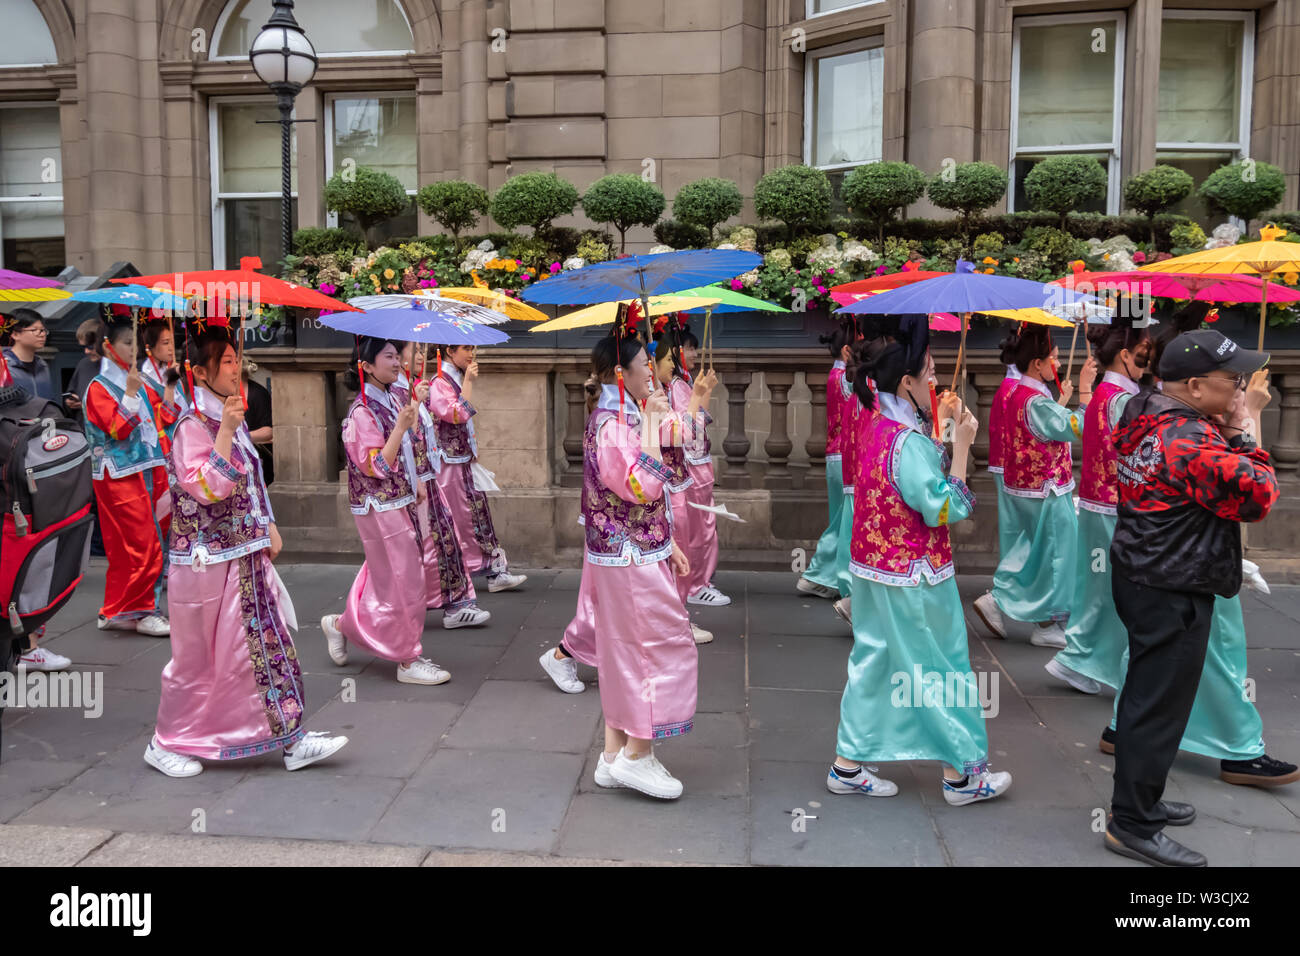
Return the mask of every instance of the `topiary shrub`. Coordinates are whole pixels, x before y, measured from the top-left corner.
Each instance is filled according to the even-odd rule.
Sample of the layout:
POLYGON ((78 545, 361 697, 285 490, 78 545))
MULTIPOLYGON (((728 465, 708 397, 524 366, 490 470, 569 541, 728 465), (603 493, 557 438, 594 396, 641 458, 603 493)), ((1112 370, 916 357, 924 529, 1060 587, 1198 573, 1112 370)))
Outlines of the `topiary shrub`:
POLYGON ((996 165, 985 162, 967 162, 956 165, 952 170, 941 173, 930 180, 927 187, 928 198, 935 206, 960 214, 962 234, 968 233, 970 219, 1002 200, 1006 192, 1008 181, 1007 171, 996 165))
POLYGON ((1189 173, 1175 167, 1163 164, 1131 177, 1124 187, 1123 197, 1125 205, 1136 210, 1148 219, 1150 243, 1154 247, 1155 241, 1154 217, 1191 194, 1195 184, 1189 173))
POLYGON ((796 230, 823 223, 829 218, 832 196, 830 181, 823 171, 804 165, 791 165, 773 170, 762 177, 755 186, 754 199, 755 213, 762 218, 777 220, 785 225, 788 238, 793 238, 796 230))
POLYGON ((1021 244, 1025 250, 1037 253, 1055 270, 1066 271, 1071 261, 1082 258, 1088 253, 1087 243, 1064 231, 1053 227, 1032 227, 1026 230, 1021 244))
POLYGON ((1207 240, 1206 235, 1200 225, 1193 221, 1188 220, 1173 227, 1169 232, 1170 250, 1175 255, 1182 255, 1203 249, 1207 240))
POLYGON ((1006 242, 1001 233, 995 232, 986 232, 977 236, 972 244, 971 253, 979 260, 987 256, 1000 257, 1005 246, 1006 242))
POLYGON ((1026 177, 1024 185, 1028 196, 1035 209, 1050 211, 1059 215, 1059 229, 1065 230, 1067 212, 1105 197, 1107 182, 1107 172, 1095 158, 1076 154, 1048 157, 1036 164, 1026 177))
POLYGON ((902 211, 924 195, 926 184, 924 173, 910 163, 893 161, 872 163, 854 168, 845 177, 840 188, 840 196, 850 211, 875 225, 875 240, 883 244, 886 225, 891 224, 902 211))
POLYGON ((555 218, 573 213, 579 199, 578 191, 574 186, 553 173, 534 172, 511 177, 493 195, 490 202, 490 215, 505 229, 513 229, 525 224, 532 226, 536 235, 546 232, 555 218))
POLYGON ((367 251, 365 239, 352 231, 336 227, 307 227, 294 231, 292 238, 292 245, 296 254, 302 256, 317 256, 334 254, 344 261, 363 254, 367 251))
POLYGON ((406 210, 410 203, 404 187, 395 176, 365 166, 359 166, 354 169, 344 170, 331 176, 324 189, 324 199, 327 211, 352 214, 367 234, 376 226, 406 210))
POLYGON ((634 225, 654 226, 666 205, 665 195, 656 185, 630 173, 608 175, 596 181, 582 198, 583 211, 595 222, 611 223, 618 232, 620 253, 625 250, 626 231, 634 225))
POLYGON ((1219 168, 1209 175, 1199 188, 1199 195, 1209 203, 1212 210, 1225 212, 1246 221, 1248 234, 1251 221, 1279 204, 1285 192, 1285 179, 1281 169, 1271 164, 1248 159, 1219 168))
POLYGON ((704 178, 682 185, 673 201, 673 216, 679 222, 707 229, 711 239, 718 225, 739 214, 743 206, 743 197, 737 184, 730 180, 719 178, 704 178))
POLYGON ((489 207, 489 197, 487 191, 476 183, 454 180, 430 183, 420 189, 416 198, 421 209, 451 233, 454 239, 458 239, 461 231, 477 226, 480 216, 487 214, 489 207))
POLYGON ((711 242, 710 231, 701 226, 672 219, 659 221, 654 227, 654 234, 658 242, 676 249, 707 248, 711 242))

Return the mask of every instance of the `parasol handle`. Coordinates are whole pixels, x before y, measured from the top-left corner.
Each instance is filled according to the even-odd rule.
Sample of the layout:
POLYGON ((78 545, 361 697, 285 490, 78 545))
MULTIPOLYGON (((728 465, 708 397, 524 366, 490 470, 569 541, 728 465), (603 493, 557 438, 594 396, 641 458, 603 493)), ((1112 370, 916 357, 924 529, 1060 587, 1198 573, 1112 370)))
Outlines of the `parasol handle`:
POLYGON ((965 380, 965 349, 967 334, 971 313, 965 311, 961 316, 961 333, 957 363, 954 373, 951 389, 955 394, 963 394, 957 392, 957 385, 959 377, 964 386, 965 380))
POLYGON ((713 306, 707 306, 705 314, 704 345, 705 360, 701 365, 701 372, 713 368, 712 342, 711 331, 711 315, 713 310, 713 306))
POLYGON ((1264 338, 1266 326, 1266 315, 1268 292, 1268 284, 1272 280, 1273 272, 1271 269, 1261 276, 1263 283, 1260 307, 1260 324, 1259 328, 1257 349, 1262 352, 1264 345, 1264 338))
POLYGON ((1067 367, 1066 381, 1071 380, 1077 340, 1080 322, 1075 322, 1067 367))

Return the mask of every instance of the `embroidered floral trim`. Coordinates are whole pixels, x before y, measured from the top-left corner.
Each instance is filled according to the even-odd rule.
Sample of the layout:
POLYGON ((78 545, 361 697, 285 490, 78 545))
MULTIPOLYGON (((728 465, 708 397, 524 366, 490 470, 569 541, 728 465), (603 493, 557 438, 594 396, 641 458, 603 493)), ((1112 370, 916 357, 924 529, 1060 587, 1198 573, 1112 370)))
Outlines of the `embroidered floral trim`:
POLYGON ((1066 484, 1054 483, 1051 479, 1045 480, 1041 488, 1037 489, 1027 489, 1015 488, 1008 484, 1004 484, 1003 490, 1008 494, 1016 497, 1038 499, 1046 499, 1050 494, 1059 496, 1072 494, 1075 487, 1075 482, 1072 476, 1066 484))
POLYGON ((243 473, 232 463, 217 453, 214 449, 209 456, 209 463, 223 475, 232 481, 237 481, 241 478, 243 473))
POLYGON ((685 462, 690 465, 712 465, 712 456, 707 454, 700 456, 685 455, 685 462))
POLYGON ((907 574, 878 569, 861 563, 855 560, 850 560, 850 572, 855 576, 890 586, 911 587, 919 585, 923 578, 929 586, 939 584, 955 575, 955 567, 951 560, 936 570, 926 555, 910 561, 907 574))
POLYGON ((1085 510, 1102 515, 1117 516, 1117 506, 1113 504, 1109 504, 1091 501, 1081 497, 1079 501, 1079 508, 1085 510))
POLYGON ((394 468, 388 464, 382 453, 382 449, 372 449, 369 453, 369 458, 372 471, 376 477, 385 478, 393 477, 395 473, 394 468))
POLYGON ((645 469, 665 484, 673 480, 674 476, 672 472, 665 463, 651 457, 644 451, 638 456, 637 464, 645 469))
POLYGON ((1000 466, 990 465, 987 469, 990 474, 1004 474, 1004 467, 1000 466))
POLYGON ((641 484, 634 474, 629 474, 628 479, 629 486, 639 502, 643 504, 649 503, 649 499, 646 495, 641 484))
POLYGON ((300 728, 289 735, 240 747, 228 748, 221 748, 217 759, 223 760, 236 759, 272 752, 282 748, 291 749, 293 745, 305 736, 306 731, 300 728))
POLYGON ((106 470, 108 478, 115 479, 125 478, 141 472, 150 471, 154 468, 166 465, 167 459, 163 457, 152 457, 142 462, 137 462, 124 466, 118 466, 107 456, 94 459, 92 466, 92 480, 102 480, 106 470))
POLYGON ((658 725, 652 726, 652 739, 664 739, 682 736, 690 732, 693 728, 693 719, 674 723, 658 725))
POLYGON ((958 478, 954 478, 950 476, 948 480, 951 487, 966 504, 968 511, 973 511, 977 502, 977 498, 962 479, 958 478))
POLYGON ((836 452, 834 453, 826 454, 825 461, 828 462, 832 462, 833 461, 838 462, 842 461, 842 453, 836 452))
POLYGON ((201 470, 196 476, 201 490, 210 503, 214 503, 218 502, 222 499, 216 495, 208 484, 201 470))
POLYGON ((417 502, 417 496, 413 493, 394 500, 382 501, 371 495, 366 495, 362 502, 351 506, 351 512, 355 515, 364 515, 372 511, 377 512, 393 511, 417 502))
MULTIPOLYGON (((170 550, 168 554, 171 562, 180 565, 209 565, 231 561, 271 547, 269 532, 264 536, 236 547, 211 552, 204 544, 197 544, 188 552, 170 550), (196 555, 199 560, 195 561, 196 555)), ((262 526, 268 527, 269 522, 262 526)))
POLYGON ((476 410, 468 401, 460 397, 453 407, 453 424, 464 424, 476 414, 476 410), (464 414, 464 420, 458 419, 460 414, 464 414))
POLYGON ((643 552, 638 549, 629 541, 624 540, 621 553, 615 555, 605 554, 596 554, 591 551, 589 545, 586 551, 586 560, 594 565, 609 567, 625 567, 633 563, 639 566, 643 566, 659 562, 671 558, 672 548, 671 540, 661 548, 652 552, 643 552))

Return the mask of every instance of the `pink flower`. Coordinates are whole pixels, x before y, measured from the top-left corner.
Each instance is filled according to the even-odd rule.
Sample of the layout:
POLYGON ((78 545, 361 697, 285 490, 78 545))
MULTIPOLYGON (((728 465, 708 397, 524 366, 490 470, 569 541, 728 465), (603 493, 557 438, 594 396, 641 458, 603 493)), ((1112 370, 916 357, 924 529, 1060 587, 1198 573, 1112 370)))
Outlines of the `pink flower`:
POLYGON ((816 287, 819 294, 826 294, 827 288, 819 284, 816 287))
POLYGON ((332 295, 338 290, 336 285, 326 282, 319 285, 319 291, 326 295, 332 295))
POLYGON ((528 273, 524 272, 521 277, 521 280, 525 282, 530 281, 531 277, 528 273))
POLYGON ((826 271, 828 275, 834 275, 836 270, 834 268, 830 268, 826 271))
POLYGON ((887 266, 881 265, 876 269, 874 274, 878 277, 887 273, 887 266))
POLYGON ((743 288, 742 282, 737 278, 733 278, 730 284, 732 291, 738 291, 743 288))
POLYGON ((562 265, 558 262, 552 262, 549 267, 549 271, 554 274, 561 271, 562 265))
POLYGON ((1140 251, 1135 251, 1132 257, 1133 262, 1136 264, 1144 263, 1146 260, 1146 256, 1144 252, 1140 251))

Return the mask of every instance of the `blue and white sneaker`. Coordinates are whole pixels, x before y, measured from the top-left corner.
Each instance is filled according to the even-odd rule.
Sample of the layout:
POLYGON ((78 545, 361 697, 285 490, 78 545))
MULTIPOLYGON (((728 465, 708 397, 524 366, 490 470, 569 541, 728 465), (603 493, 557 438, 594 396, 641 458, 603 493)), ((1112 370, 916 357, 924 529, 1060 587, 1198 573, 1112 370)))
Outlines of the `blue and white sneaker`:
POLYGON ((982 774, 969 774, 965 785, 957 788, 944 778, 943 785, 943 795, 949 805, 958 806, 991 799, 1003 795, 1010 787, 1013 778, 1009 772, 994 772, 985 770, 982 774))
POLYGON ((831 792, 837 794, 857 793, 873 797, 888 797, 898 794, 898 787, 894 782, 877 777, 865 765, 861 766, 859 773, 851 779, 842 777, 837 773, 837 767, 833 763, 826 780, 827 789, 831 792))

